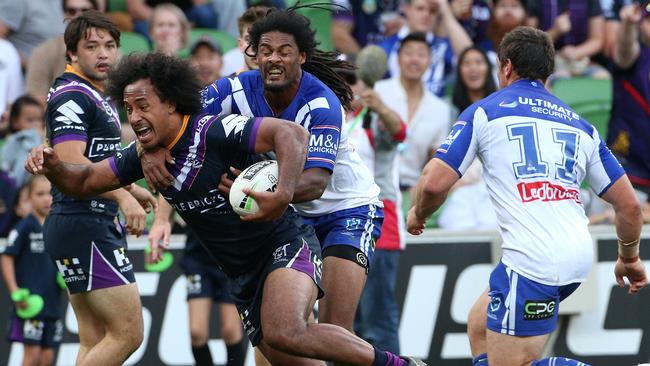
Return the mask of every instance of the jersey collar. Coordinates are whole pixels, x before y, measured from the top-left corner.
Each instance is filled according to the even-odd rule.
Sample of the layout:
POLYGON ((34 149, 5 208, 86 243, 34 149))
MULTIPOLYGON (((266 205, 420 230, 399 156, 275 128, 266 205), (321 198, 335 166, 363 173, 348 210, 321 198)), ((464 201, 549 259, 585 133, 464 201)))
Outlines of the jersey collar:
POLYGON ((171 150, 177 143, 180 139, 181 137, 184 133, 188 125, 189 119, 190 119, 190 115, 184 115, 182 121, 182 125, 179 131, 170 144, 166 146, 166 149, 171 151, 171 150))
POLYGON ((97 90, 102 92, 105 90, 104 89, 103 85, 98 84, 94 82, 88 78, 73 66, 70 64, 66 64, 66 68, 65 68, 64 72, 69 73, 71 73, 77 76, 90 84, 97 90))

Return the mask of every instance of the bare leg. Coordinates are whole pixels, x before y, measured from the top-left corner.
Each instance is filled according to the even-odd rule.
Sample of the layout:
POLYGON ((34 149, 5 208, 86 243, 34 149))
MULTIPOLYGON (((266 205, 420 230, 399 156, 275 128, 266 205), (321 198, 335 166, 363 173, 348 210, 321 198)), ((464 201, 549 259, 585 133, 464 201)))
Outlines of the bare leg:
MULTIPOLYGON (((309 324, 308 320, 317 296, 317 289, 311 278, 300 272, 290 269, 278 269, 269 274, 265 282, 261 310, 261 317, 263 336, 263 344, 261 350, 273 365, 290 364, 279 359, 274 352, 267 350, 269 346, 273 350, 291 355, 346 364, 364 366, 372 365, 374 358, 374 348, 368 343, 346 330, 338 326, 330 324, 309 324)), ((289 362, 293 365, 323 365, 309 360, 301 361, 295 358, 289 362)))
POLYGON ((220 307, 221 333, 222 337, 227 345, 230 345, 238 343, 243 339, 243 331, 240 318, 235 305, 223 303, 218 306, 220 307))
MULTIPOLYGON (((259 347, 255 347, 255 365, 258 366, 271 366, 270 362, 268 361, 262 352, 259 347)), ((271 350, 266 351, 271 353, 271 350)))
POLYGON ((137 348, 141 344, 143 337, 143 324, 140 300, 136 283, 102 289, 80 294, 97 319, 104 325, 105 335, 102 340, 90 349, 79 364, 80 366, 103 365, 121 365, 137 348))
POLYGON ((323 264, 323 275, 321 285, 325 291, 325 296, 319 300, 319 322, 333 324, 340 326, 352 332, 356 312, 366 279, 366 270, 358 264, 348 260, 332 256, 324 257, 323 264))
POLYGON ((540 357, 549 334, 537 336, 522 337, 507 335, 495 332, 487 329, 487 349, 489 364, 503 366, 527 366, 540 357))
POLYGON ((41 347, 36 345, 29 345, 23 344, 23 359, 22 366, 38 366, 41 352, 41 347))
POLYGON ((75 314, 77 320, 79 333, 80 346, 75 364, 80 365, 82 364, 88 352, 105 337, 105 331, 103 323, 100 320, 93 312, 87 302, 87 298, 85 293, 79 294, 70 294, 69 299, 75 314))
POLYGON ((41 351, 39 363, 39 366, 52 366, 54 363, 54 349, 52 348, 42 348, 41 351))
POLYGON ((476 357, 487 352, 486 334, 487 326, 487 308, 491 299, 488 295, 488 290, 481 294, 471 309, 468 315, 467 328, 468 328, 467 332, 470 343, 471 351, 473 357, 476 357))
POLYGON ((188 300, 189 325, 190 329, 191 343, 192 347, 196 347, 204 345, 207 343, 209 336, 209 327, 210 315, 213 303, 211 298, 194 298, 188 300))

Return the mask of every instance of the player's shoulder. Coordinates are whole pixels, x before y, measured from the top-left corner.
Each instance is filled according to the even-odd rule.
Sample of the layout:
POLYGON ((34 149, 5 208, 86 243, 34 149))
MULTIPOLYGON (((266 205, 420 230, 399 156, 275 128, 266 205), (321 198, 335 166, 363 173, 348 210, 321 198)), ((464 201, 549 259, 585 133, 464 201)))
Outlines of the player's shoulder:
POLYGON ((57 106, 65 103, 71 100, 77 105, 86 106, 103 101, 103 97, 93 88, 82 80, 68 76, 64 74, 58 78, 50 89, 47 100, 48 106, 57 106))
POLYGON ((319 100, 319 106, 336 111, 339 111, 341 107, 340 101, 334 92, 324 83, 315 76, 307 71, 303 71, 303 78, 301 81, 301 86, 299 90, 299 95, 296 97, 301 97, 303 105, 308 103, 312 104, 319 100))

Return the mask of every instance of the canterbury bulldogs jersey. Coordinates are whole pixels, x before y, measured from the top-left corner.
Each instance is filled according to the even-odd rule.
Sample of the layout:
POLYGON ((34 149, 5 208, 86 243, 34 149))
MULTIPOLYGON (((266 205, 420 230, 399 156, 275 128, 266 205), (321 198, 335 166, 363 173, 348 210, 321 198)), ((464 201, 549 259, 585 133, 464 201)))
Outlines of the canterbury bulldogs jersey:
POLYGON ((503 241, 503 263, 526 277, 547 285, 563 285, 584 280, 592 262, 592 240, 587 226, 588 222, 579 195, 581 182, 586 179, 593 190, 601 196, 625 172, 603 142, 596 129, 560 100, 549 93, 540 81, 520 80, 469 107, 459 117, 446 140, 437 151, 435 157, 445 162, 462 176, 477 154, 483 163, 484 178, 497 214, 503 241))
POLYGON ((311 133, 307 158, 304 169, 320 167, 329 170, 332 174, 329 184, 320 199, 293 205, 301 214, 308 216, 317 216, 369 204, 382 205, 378 199, 379 187, 374 183, 373 176, 347 141, 347 133, 341 129, 344 118, 344 112, 339 100, 329 88, 310 73, 303 71, 299 89, 291 104, 280 115, 274 115, 264 96, 264 88, 260 71, 248 71, 232 77, 218 80, 203 91, 204 112, 210 114, 220 114, 225 115, 233 113, 251 117, 275 117, 292 121, 300 124, 311 133))
MULTIPOLYGON (((105 98, 94 86, 73 68, 69 64, 65 72, 56 79, 49 93, 45 117, 48 144, 53 147, 60 143, 68 141, 81 141, 87 143, 84 154, 91 162, 96 162, 114 154, 121 149, 121 127, 118 114, 113 103, 105 98)), ((52 186, 53 202, 50 214, 83 214, 91 212, 105 214, 111 216, 117 215, 118 205, 113 201, 99 197, 95 197, 88 199, 77 199, 66 196, 57 189, 52 186)))

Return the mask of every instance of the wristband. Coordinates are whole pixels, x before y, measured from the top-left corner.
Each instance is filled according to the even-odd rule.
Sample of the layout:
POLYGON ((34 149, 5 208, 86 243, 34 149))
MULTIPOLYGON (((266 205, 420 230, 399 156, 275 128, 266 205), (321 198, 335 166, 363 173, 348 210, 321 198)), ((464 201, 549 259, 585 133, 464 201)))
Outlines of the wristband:
POLYGON ((639 256, 640 238, 626 243, 619 239, 618 240, 618 253, 621 258, 626 259, 633 259, 639 256))

